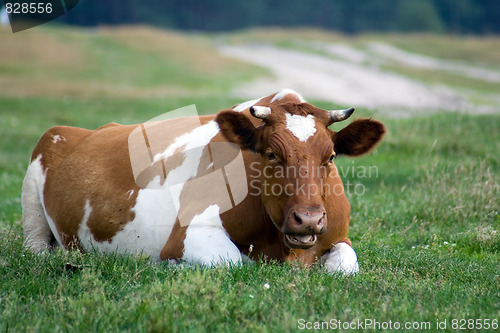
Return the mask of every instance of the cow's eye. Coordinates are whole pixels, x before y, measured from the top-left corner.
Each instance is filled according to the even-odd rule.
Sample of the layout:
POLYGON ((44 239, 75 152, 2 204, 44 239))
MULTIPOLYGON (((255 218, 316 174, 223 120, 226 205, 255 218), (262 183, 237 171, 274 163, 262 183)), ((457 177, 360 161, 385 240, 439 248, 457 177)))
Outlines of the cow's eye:
POLYGON ((267 157, 269 161, 276 161, 277 159, 276 155, 272 152, 268 152, 270 153, 267 153, 267 157))
POLYGON ((334 154, 332 154, 329 159, 328 163, 330 164, 333 163, 333 162, 336 157, 336 155, 334 154))

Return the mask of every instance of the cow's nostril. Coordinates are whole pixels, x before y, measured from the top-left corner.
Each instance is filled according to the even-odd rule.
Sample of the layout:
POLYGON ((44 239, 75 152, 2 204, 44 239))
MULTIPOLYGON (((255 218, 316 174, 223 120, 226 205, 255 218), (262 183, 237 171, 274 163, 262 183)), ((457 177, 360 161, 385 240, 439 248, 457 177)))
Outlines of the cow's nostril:
POLYGON ((302 220, 299 215, 295 212, 294 213, 294 218, 297 224, 298 225, 302 225, 302 220))
POLYGON ((322 216, 318 221, 318 226, 322 227, 324 225, 324 221, 326 216, 326 214, 327 213, 323 212, 322 216))

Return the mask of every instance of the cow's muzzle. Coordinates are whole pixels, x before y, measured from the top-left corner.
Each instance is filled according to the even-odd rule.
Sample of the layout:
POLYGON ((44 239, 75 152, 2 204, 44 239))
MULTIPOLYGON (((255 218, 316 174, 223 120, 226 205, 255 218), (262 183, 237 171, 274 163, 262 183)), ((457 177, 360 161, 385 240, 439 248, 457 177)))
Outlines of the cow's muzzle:
POLYGON ((285 234, 284 239, 286 245, 290 248, 294 249, 298 248, 303 249, 307 249, 311 247, 315 244, 317 240, 317 236, 315 235, 299 235, 285 234))
POLYGON ((283 226, 284 240, 286 245, 291 248, 297 248, 306 249, 311 247, 317 242, 317 235, 324 233, 326 230, 326 225, 327 219, 325 209, 307 210, 291 209, 283 226))

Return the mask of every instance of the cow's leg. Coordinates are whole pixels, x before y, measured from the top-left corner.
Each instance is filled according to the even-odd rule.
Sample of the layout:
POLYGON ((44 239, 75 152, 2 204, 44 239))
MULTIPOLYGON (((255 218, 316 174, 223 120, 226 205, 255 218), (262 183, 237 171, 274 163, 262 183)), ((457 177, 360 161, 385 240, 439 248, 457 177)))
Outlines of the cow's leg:
POLYGON ((195 216, 187 228, 184 243, 184 248, 183 259, 188 262, 199 264, 210 267, 222 264, 226 265, 242 263, 242 257, 240 251, 230 239, 222 225, 222 221, 219 214, 219 207, 216 205, 211 205, 201 214, 195 216))
POLYGON ((341 243, 334 244, 331 249, 326 252, 322 257, 322 261, 327 271, 331 273, 339 272, 345 275, 356 274, 359 270, 357 256, 355 252, 350 245, 344 242, 339 242, 341 243))
POLYGON ((28 249, 36 253, 44 252, 50 249, 50 244, 53 237, 52 232, 46 218, 44 210, 42 205, 40 196, 44 181, 44 176, 42 166, 39 157, 32 162, 29 166, 22 187, 22 196, 21 200, 22 204, 24 239, 24 246, 28 249))

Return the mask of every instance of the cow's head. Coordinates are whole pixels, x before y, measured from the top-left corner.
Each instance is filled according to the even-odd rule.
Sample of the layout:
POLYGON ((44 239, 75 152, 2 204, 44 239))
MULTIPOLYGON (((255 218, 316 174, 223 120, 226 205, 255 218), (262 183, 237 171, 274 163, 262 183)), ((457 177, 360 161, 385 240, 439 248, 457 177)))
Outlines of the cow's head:
POLYGON ((328 222, 324 202, 329 198, 324 192, 324 187, 331 172, 335 171, 334 160, 338 155, 357 156, 367 153, 379 142, 385 132, 384 124, 367 118, 356 120, 340 131, 336 132, 327 127, 335 122, 345 120, 353 113, 354 109, 327 111, 301 101, 278 103, 265 103, 261 100, 258 104, 268 105, 254 105, 248 108, 248 112, 223 111, 218 114, 216 119, 222 132, 229 141, 260 154, 260 194, 266 211, 275 225, 284 235, 284 240, 289 248, 309 248, 315 244, 318 235, 326 231, 328 222), (248 117, 261 118, 262 123, 256 127, 248 117))

